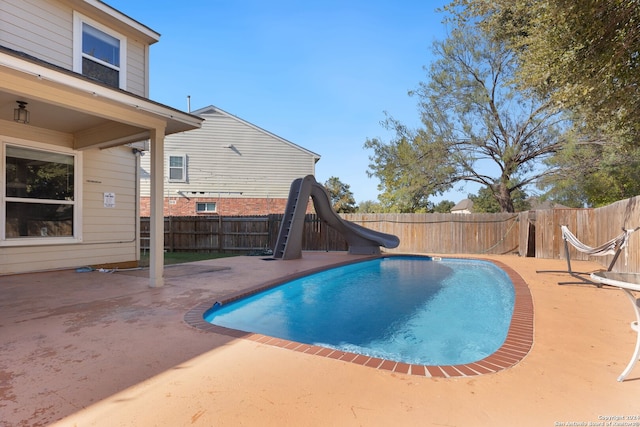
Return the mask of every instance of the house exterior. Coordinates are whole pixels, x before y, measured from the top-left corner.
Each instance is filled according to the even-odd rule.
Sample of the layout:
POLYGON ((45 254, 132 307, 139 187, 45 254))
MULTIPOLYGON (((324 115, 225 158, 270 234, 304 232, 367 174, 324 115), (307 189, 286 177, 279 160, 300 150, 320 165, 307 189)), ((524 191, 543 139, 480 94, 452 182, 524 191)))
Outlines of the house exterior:
POLYGON ((450 211, 450 213, 455 214, 471 214, 473 211, 473 202, 469 199, 463 199, 454 206, 450 211))
MULTIPOLYGON (((191 113, 204 119, 201 128, 168 136, 165 141, 164 169, 165 173, 164 216, 231 215, 261 215, 284 212, 291 184, 294 179, 315 174, 315 163, 321 158, 314 153, 214 106, 208 106, 191 113)), ((149 156, 142 156, 141 161, 141 216, 149 215, 150 193, 149 156)))
POLYGON ((84 266, 132 266, 139 260, 139 156, 136 144, 147 139, 153 149, 151 157, 151 220, 152 226, 150 284, 159 287, 163 281, 162 161, 165 135, 187 131, 201 126, 201 118, 149 100, 149 46, 159 40, 158 33, 100 1, 92 0, 0 0, 0 140, 2 188, 0 214, 0 274, 7 274, 84 266))

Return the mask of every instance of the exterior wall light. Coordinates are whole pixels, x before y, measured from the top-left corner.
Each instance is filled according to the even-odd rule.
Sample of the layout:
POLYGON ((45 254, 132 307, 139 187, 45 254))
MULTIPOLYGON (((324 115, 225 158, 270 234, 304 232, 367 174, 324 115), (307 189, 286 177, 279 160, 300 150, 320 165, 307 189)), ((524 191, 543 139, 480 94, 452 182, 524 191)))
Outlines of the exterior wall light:
POLYGON ((25 124, 29 123, 30 119, 30 113, 26 108, 27 102, 21 101, 16 101, 18 104, 18 108, 14 108, 14 121, 25 124))

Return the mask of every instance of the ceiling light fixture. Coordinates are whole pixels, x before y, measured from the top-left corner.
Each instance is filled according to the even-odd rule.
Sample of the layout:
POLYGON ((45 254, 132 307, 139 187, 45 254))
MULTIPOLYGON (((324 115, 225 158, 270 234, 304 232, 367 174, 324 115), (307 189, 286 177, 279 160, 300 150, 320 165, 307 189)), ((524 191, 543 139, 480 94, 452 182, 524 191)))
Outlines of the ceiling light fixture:
POLYGON ((14 108, 14 121, 25 124, 29 123, 30 119, 30 113, 26 108, 27 102, 23 101, 16 101, 18 104, 18 108, 14 108))

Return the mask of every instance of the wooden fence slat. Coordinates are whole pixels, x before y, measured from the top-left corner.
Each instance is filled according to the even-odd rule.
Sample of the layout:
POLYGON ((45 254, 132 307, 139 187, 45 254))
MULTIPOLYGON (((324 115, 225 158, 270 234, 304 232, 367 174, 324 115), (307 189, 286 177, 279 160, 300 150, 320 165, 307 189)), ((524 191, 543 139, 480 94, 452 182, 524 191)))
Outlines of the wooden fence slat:
MULTIPOLYGON (((342 218, 373 230, 395 235, 400 238, 399 248, 382 250, 393 253, 460 254, 515 254, 540 258, 565 259, 564 248, 560 225, 567 225, 580 241, 590 246, 597 246, 619 235, 623 228, 634 228, 640 226, 640 196, 595 209, 561 209, 530 211, 513 214, 339 214, 342 218)), ((271 249, 277 240, 282 214, 272 214, 267 216, 249 217, 165 217, 165 248, 172 251, 223 252, 243 252, 271 249)), ((330 227, 314 214, 306 214, 303 235, 303 250, 329 251, 346 251, 348 247, 344 237, 330 227)), ((614 270, 622 272, 640 272, 640 231, 631 236, 628 247, 618 261, 614 270)), ((612 257, 591 257, 570 247, 571 260, 591 260, 607 267, 612 257)), ((141 250, 149 250, 149 218, 140 218, 141 250)))

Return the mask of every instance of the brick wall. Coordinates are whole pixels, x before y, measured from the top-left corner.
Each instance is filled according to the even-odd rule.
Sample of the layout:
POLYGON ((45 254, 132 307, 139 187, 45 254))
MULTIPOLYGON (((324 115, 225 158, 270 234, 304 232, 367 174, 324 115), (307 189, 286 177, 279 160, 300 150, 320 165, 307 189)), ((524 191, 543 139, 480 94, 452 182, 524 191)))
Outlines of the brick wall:
MULTIPOLYGON (((273 213, 284 213, 288 199, 260 198, 194 198, 176 197, 176 198, 164 198, 164 216, 195 216, 200 215, 205 216, 215 214, 226 216, 265 215, 273 213), (207 203, 216 203, 216 212, 196 212, 196 202, 207 203)), ((150 197, 140 197, 140 217, 146 217, 150 216, 150 197)), ((308 213, 313 213, 313 204, 309 202, 308 213)))

